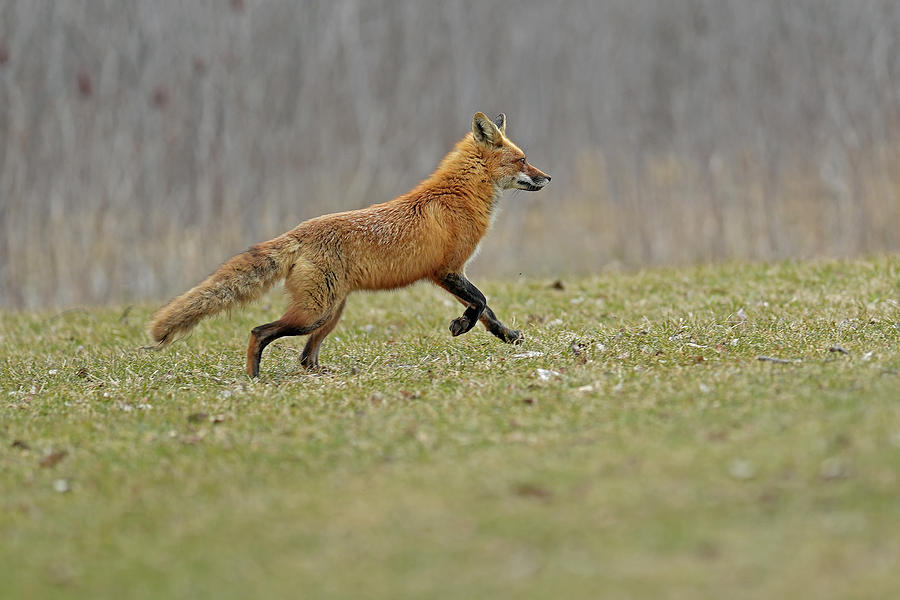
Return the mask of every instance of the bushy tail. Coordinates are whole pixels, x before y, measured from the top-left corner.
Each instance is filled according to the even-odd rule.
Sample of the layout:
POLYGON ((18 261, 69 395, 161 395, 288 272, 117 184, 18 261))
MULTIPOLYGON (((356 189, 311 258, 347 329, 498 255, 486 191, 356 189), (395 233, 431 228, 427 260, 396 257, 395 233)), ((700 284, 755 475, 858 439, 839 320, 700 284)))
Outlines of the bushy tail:
POLYGON ((284 276, 300 251, 299 240, 289 232, 277 238, 257 245, 227 261, 201 283, 171 301, 154 314, 148 326, 149 332, 160 348, 169 344, 181 334, 189 332, 202 318, 218 313, 235 305, 242 305, 259 297, 270 287, 284 276))

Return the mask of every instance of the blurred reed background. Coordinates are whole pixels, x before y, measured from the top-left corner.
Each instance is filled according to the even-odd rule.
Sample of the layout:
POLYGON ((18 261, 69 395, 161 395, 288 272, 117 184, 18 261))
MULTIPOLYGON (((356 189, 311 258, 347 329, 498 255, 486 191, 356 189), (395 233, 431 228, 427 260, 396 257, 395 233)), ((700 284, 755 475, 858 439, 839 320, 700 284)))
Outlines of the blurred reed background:
POLYGON ((31 307, 163 298, 190 286, 230 255, 316 215, 391 199, 427 175, 453 143, 469 130, 473 112, 508 113, 510 135, 554 181, 540 194, 509 193, 501 216, 470 272, 505 277, 591 272, 606 267, 748 258, 757 259, 895 251, 900 247, 900 6, 896 0, 629 0, 403 2, 384 0, 297 1, 293 0, 1 0, 0 5, 0 307, 31 307))

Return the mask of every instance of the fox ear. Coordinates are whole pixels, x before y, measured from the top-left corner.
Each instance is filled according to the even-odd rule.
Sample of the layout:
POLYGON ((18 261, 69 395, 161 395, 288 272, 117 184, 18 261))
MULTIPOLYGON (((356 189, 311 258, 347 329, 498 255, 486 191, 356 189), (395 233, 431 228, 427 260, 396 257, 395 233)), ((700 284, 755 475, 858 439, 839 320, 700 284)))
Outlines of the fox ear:
POLYGON ((494 123, 505 136, 506 129, 506 115, 503 113, 499 113, 493 120, 494 123))
POLYGON ((502 133, 495 123, 490 120, 483 112, 477 112, 473 118, 473 135, 476 142, 488 146, 497 146, 501 144, 502 140, 502 133))

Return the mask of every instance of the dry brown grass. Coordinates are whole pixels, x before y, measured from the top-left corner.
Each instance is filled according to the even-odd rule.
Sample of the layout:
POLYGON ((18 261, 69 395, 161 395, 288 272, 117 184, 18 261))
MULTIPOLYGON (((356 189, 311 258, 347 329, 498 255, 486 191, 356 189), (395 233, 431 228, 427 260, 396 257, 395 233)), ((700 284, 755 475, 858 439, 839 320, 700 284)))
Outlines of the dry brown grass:
MULTIPOLYGON (((584 153, 578 160, 573 182, 535 194, 507 193, 503 211, 471 269, 475 275, 511 278, 521 273, 535 276, 588 273, 610 268, 680 264, 737 259, 770 260, 789 257, 842 256, 900 250, 900 176, 893 165, 900 164, 900 147, 882 147, 852 162, 854 170, 838 181, 816 165, 783 165, 773 180, 754 156, 727 163, 714 159, 709 166, 671 156, 646 161, 641 169, 617 166, 601 152, 584 153)), ((253 243, 274 237, 304 219, 329 210, 328 202, 312 202, 302 210, 290 210, 291 204, 278 197, 259 199, 259 220, 252 230, 220 213, 189 227, 162 208, 152 205, 136 212, 126 205, 102 215, 65 211, 8 233, 17 257, 5 265, 3 302, 14 307, 112 302, 165 296, 194 284, 224 260, 253 243)), ((331 199, 332 211, 355 206, 340 204, 341 178, 334 176, 331 190, 318 192, 313 197, 331 199)), ((390 197, 385 189, 371 201, 390 197)), ((308 197, 298 189, 296 197, 308 197)), ((235 205, 226 212, 240 211, 235 205)))
POLYGON ((900 176, 895 166, 900 160, 900 147, 883 147, 853 158, 850 171, 838 177, 823 166, 800 163, 778 165, 778 173, 767 172, 761 160, 750 154, 729 162, 715 158, 705 165, 673 155, 649 160, 639 169, 596 152, 584 154, 578 162, 574 190, 546 199, 530 197, 523 206, 513 206, 485 245, 485 258, 479 263, 486 272, 509 274, 517 269, 542 272, 592 272, 610 265, 680 264, 737 259, 767 260, 821 256, 842 257, 900 249, 900 176))
POLYGON ((745 0, 516 2, 499 0, 480 5, 476 18, 467 2, 420 3, 395 1, 190 3, 9 0, 0 4, 0 306, 20 307, 110 302, 169 296, 198 280, 229 255, 318 214, 368 205, 403 193, 423 177, 463 133, 476 110, 508 113, 511 132, 537 166, 553 175, 553 185, 541 194, 512 196, 473 271, 501 275, 594 271, 605 266, 680 263, 735 258, 765 259, 894 251, 898 244, 898 146, 900 139, 900 12, 895 1, 745 0))

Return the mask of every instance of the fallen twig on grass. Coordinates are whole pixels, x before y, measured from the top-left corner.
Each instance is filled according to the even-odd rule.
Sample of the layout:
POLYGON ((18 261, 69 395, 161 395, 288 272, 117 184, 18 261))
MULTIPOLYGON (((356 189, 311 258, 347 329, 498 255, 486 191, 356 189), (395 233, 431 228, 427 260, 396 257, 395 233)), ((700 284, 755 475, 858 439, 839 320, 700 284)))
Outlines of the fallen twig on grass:
POLYGON ((785 359, 773 357, 762 355, 755 357, 760 361, 770 362, 778 364, 796 364, 802 362, 800 359, 785 359))

